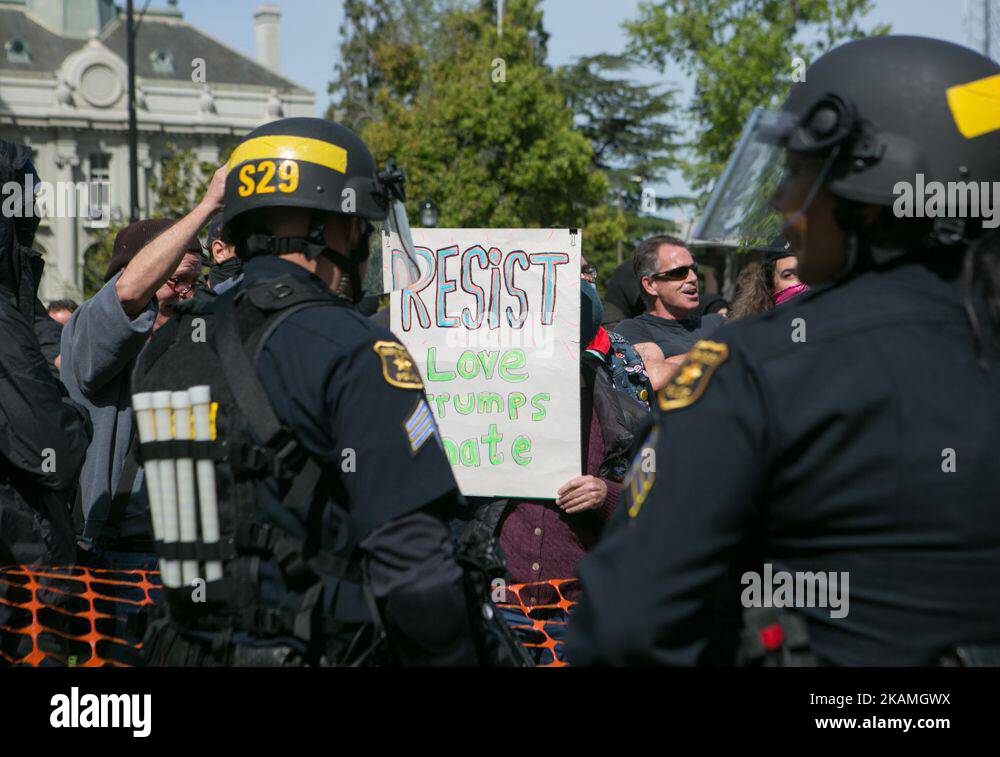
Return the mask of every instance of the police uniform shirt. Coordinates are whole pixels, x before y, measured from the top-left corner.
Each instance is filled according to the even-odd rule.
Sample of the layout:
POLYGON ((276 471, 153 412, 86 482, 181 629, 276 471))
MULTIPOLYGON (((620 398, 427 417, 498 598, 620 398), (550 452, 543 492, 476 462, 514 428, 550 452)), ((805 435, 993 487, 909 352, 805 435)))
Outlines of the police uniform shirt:
MULTIPOLYGON (((980 366, 961 303, 955 265, 942 277, 917 262, 866 273, 847 283, 816 289, 765 315, 730 324, 696 350, 659 396, 660 420, 632 466, 619 515, 581 567, 584 597, 571 622, 566 648, 572 664, 731 664, 736 641, 724 615, 741 614, 744 570, 836 573, 848 575, 846 617, 833 617, 832 607, 797 607, 807 621, 812 650, 822 662, 843 665, 934 665, 954 644, 1000 642, 1000 357, 988 348, 980 366)), ((980 297, 979 318, 989 344, 988 318, 980 297)))
MULTIPOLYGON (((378 327, 351 307, 307 307, 287 317, 263 345, 257 365, 258 374, 277 414, 305 448, 324 468, 324 484, 330 487, 336 501, 324 509, 321 542, 326 548, 342 550, 348 538, 357 543, 376 528, 446 497, 457 499, 457 484, 438 440, 438 432, 423 393, 418 370, 393 334, 378 327), (350 514, 350 524, 345 520, 344 510, 350 514)), ((273 479, 258 486, 257 503, 265 518, 303 539, 313 525, 302 523, 297 514, 280 505, 284 492, 273 479)), ((274 257, 257 257, 246 263, 244 286, 287 274, 310 282, 328 293, 325 283, 301 267, 274 257)), ((359 594, 336 606, 336 616, 368 617, 359 594)), ((276 600, 287 592, 276 571, 270 588, 276 600)), ((324 592, 327 600, 339 592, 324 592)))

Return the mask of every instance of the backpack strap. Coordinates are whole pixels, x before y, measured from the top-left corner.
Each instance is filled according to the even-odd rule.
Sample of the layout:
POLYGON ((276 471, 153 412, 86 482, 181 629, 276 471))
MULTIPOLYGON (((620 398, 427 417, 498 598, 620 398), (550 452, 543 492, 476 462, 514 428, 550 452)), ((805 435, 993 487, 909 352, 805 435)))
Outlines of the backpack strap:
POLYGON ((288 430, 279 420, 248 356, 237 329, 235 298, 228 293, 217 298, 215 333, 215 344, 226 380, 242 416, 262 444, 280 456, 289 453, 292 445, 297 445, 288 430))
MULTIPOLYGON (((253 362, 236 329, 235 296, 221 295, 217 301, 216 346, 228 384, 241 414, 258 438, 276 458, 272 467, 275 475, 289 474, 294 469, 292 483, 282 502, 282 508, 296 509, 306 502, 311 505, 322 478, 322 470, 318 463, 304 452, 292 433, 278 419, 264 388, 257 377, 256 364, 263 346, 274 331, 290 316, 308 307, 347 305, 343 301, 303 287, 290 277, 281 277, 262 285, 251 287, 246 294, 252 306, 270 313, 264 323, 247 339, 251 346, 255 345, 253 362)), ((356 582, 361 580, 361 570, 355 561, 311 548, 307 543, 281 535, 276 535, 265 545, 289 573, 296 573, 312 570, 335 575, 356 582)))
MULTIPOLYGON (((280 421, 275 414, 271 403, 257 376, 256 368, 238 331, 236 316, 236 299, 244 295, 251 304, 267 316, 263 326, 248 341, 261 345, 287 317, 307 307, 346 304, 334 297, 319 291, 314 286, 303 286, 301 282, 290 276, 283 276, 266 282, 250 286, 244 291, 231 290, 215 300, 216 323, 215 344, 227 382, 239 410, 261 444, 275 455, 276 476, 287 472, 283 467, 289 460, 295 468, 294 458, 299 446, 293 435, 280 421)), ((251 349, 255 359, 258 351, 251 349)))

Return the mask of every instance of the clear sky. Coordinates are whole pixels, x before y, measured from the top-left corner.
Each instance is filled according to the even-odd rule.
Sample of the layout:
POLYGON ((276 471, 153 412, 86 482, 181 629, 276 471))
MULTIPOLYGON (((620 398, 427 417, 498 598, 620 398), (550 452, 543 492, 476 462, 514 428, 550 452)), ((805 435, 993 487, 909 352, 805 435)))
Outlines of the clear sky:
MULTIPOLYGON (((341 0, 268 0, 282 9, 282 72, 297 83, 317 91, 319 115, 329 101, 326 90, 337 58, 342 10, 341 0)), ((579 55, 621 51, 626 43, 620 23, 636 16, 639 0, 544 0, 545 23, 550 35, 550 61, 556 65, 566 63, 579 55)), ((938 37, 962 43, 961 0, 876 0, 876 8, 869 19, 874 23, 891 23, 894 32, 938 37)), ((261 0, 179 0, 178 6, 190 23, 210 33, 232 47, 249 55, 254 55, 253 11, 261 4, 261 0)), ((683 86, 680 75, 667 71, 664 77, 683 86)), ((165 6, 164 0, 153 0, 153 6, 165 6)), ((661 77, 656 73, 650 72, 641 78, 661 77)), ((136 7, 141 8, 145 0, 136 0, 136 7)))

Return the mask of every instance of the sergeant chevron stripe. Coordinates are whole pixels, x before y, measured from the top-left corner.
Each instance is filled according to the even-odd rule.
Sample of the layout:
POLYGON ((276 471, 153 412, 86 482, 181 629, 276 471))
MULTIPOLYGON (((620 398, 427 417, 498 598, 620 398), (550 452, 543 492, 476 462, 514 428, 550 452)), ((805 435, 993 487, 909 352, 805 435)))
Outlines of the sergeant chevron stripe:
POLYGON ((416 407, 404 424, 411 449, 416 454, 429 437, 435 435, 437 431, 433 416, 425 400, 421 398, 418 402, 416 407))

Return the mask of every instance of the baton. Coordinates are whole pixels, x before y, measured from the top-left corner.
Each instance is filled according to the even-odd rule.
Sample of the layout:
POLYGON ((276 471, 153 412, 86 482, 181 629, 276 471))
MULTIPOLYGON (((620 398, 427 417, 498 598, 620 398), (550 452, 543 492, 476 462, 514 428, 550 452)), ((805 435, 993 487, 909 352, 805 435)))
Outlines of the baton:
MULTIPOLYGON (((204 543, 213 544, 219 542, 219 519, 216 486, 215 466, 213 461, 198 459, 196 464, 198 496, 200 503, 202 538, 204 543)), ((194 417, 194 439, 198 441, 213 441, 214 431, 211 413, 211 400, 210 387, 205 385, 191 387, 188 391, 194 417)), ((206 563, 206 581, 211 582, 223 578, 223 568, 220 560, 206 563)))
MULTIPOLYGON (((197 509, 193 457, 184 457, 175 459, 180 541, 183 545, 197 542, 197 509)), ((176 391, 171 394, 171 403, 174 414, 174 440, 189 441, 193 438, 192 428, 191 403, 188 391, 176 391)), ((199 565, 197 560, 184 560, 181 565, 184 586, 191 586, 199 577, 199 565)))
MULTIPOLYGON (((162 507, 163 544, 176 544, 179 539, 179 520, 177 504, 176 472, 173 459, 163 459, 153 462, 159 469, 159 482, 162 507)), ((156 434, 156 441, 168 441, 172 439, 171 391, 159 391, 153 393, 152 399, 155 416, 156 434)), ((163 584, 169 588, 178 588, 182 585, 179 560, 163 560, 162 567, 163 584)))

